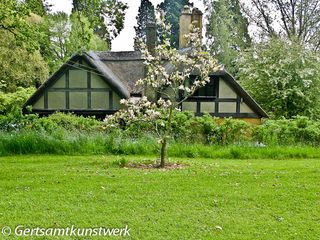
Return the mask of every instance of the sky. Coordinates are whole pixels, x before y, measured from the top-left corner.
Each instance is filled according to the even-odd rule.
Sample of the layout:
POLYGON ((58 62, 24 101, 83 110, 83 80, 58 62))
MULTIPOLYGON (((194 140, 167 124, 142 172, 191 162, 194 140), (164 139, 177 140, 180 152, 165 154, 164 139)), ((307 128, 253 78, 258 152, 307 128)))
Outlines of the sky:
MULTIPOLYGON (((113 40, 112 45, 112 51, 128 51, 133 50, 134 39, 135 33, 134 26, 136 26, 136 17, 138 13, 138 9, 140 5, 141 0, 121 0, 127 3, 129 7, 126 13, 125 22, 125 26, 118 37, 113 40)), ((53 5, 52 9, 54 12, 58 11, 62 11, 70 13, 72 8, 72 0, 48 0, 49 3, 53 5)), ((204 12, 203 0, 193 0, 194 6, 198 8, 204 12)), ((150 0, 155 6, 162 2, 164 0, 150 0)))

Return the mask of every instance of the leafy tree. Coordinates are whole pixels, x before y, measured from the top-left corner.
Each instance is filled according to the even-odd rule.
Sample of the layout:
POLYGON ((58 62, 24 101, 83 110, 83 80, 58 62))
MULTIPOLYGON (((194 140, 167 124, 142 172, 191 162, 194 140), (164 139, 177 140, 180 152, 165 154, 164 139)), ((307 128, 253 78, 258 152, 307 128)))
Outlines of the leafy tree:
POLYGON ((50 45, 51 50, 55 56, 55 58, 58 62, 60 60, 62 61, 66 58, 68 54, 67 45, 69 37, 70 30, 69 17, 65 12, 58 12, 49 15, 49 23, 50 35, 51 47, 50 45))
POLYGON ((43 17, 43 16, 47 15, 47 14, 50 10, 51 5, 46 2, 48 1, 38 0, 25 0, 26 7, 33 13, 43 17))
POLYGON ((307 50, 299 43, 294 42, 290 43, 278 39, 274 39, 267 43, 259 44, 244 54, 240 60, 239 74, 241 82, 244 86, 261 105, 267 111, 277 118, 282 117, 290 118, 294 116, 301 115, 315 118, 320 117, 319 113, 320 101, 319 95, 320 87, 320 58, 316 54, 309 50, 307 50))
POLYGON ((125 12, 128 7, 127 5, 119 0, 73 0, 73 12, 78 12, 84 15, 88 20, 90 24, 90 28, 94 29, 94 32, 103 39, 111 46, 111 40, 115 38, 121 31, 124 27, 124 22, 125 12))
POLYGON ((11 33, 0 29, 0 66, 1 64, 0 73, 0 92, 12 92, 16 91, 18 87, 33 87, 44 81, 48 75, 48 69, 47 65, 38 51, 34 51, 30 52, 25 46, 17 43, 17 41, 11 33))
POLYGON ((176 109, 180 108, 181 104, 194 94, 197 89, 206 85, 210 80, 209 74, 219 68, 216 61, 208 53, 203 52, 201 39, 199 36, 199 29, 190 33, 189 40, 190 52, 181 55, 176 49, 171 48, 169 39, 164 40, 163 44, 157 46, 154 55, 149 53, 146 46, 142 47, 142 52, 145 58, 146 72, 146 78, 142 79, 137 82, 137 86, 144 86, 152 93, 157 93, 160 99, 153 101, 148 100, 147 95, 139 99, 131 98, 127 100, 121 100, 121 103, 125 105, 127 109, 122 109, 112 116, 108 116, 106 121, 111 125, 121 122, 132 123, 136 121, 145 121, 151 123, 154 131, 158 134, 161 147, 161 160, 160 167, 165 167, 167 156, 167 148, 168 142, 172 137, 173 120, 176 114, 176 109), (188 80, 190 75, 195 72, 200 73, 194 81, 188 80), (167 64, 164 64, 164 59, 168 59, 167 64))
POLYGON ((69 42, 67 46, 68 48, 69 54, 70 54, 83 51, 92 50, 106 50, 110 49, 110 46, 93 32, 95 31, 90 27, 90 23, 88 19, 84 16, 81 15, 81 13, 76 12, 71 15, 70 21, 71 19, 71 29, 69 37, 69 42), (80 19, 79 17, 80 14, 80 19))
POLYGON ((237 71, 235 62, 238 57, 240 52, 250 46, 251 40, 248 31, 248 26, 249 24, 246 18, 242 15, 240 7, 239 0, 220 0, 214 1, 205 1, 205 3, 209 13, 207 16, 207 29, 206 33, 208 40, 208 46, 210 51, 219 61, 225 65, 228 71, 235 75, 237 71))
POLYGON ((20 114, 21 114, 21 108, 30 96, 34 93, 35 89, 34 87, 25 88, 23 87, 18 87, 15 92, 13 92, 5 93, 0 90, 0 113, 3 114, 14 114, 14 117, 16 117, 15 113, 20 114))
POLYGON ((30 11, 26 5, 22 2, 14 0, 2 0, 0 7, 0 30, 6 31, 16 38, 16 44, 20 45, 24 45, 27 49, 31 51, 37 49, 39 46, 38 37, 39 39, 39 34, 36 28, 30 23, 29 19, 30 15, 30 11))
POLYGON ((148 24, 151 24, 156 22, 155 12, 153 4, 148 0, 141 0, 141 6, 140 4, 138 15, 136 19, 137 19, 137 25, 135 28, 136 36, 134 40, 134 46, 136 50, 140 48, 139 47, 138 44, 141 39, 145 44, 146 42, 146 33, 148 24))
MULTIPOLYGON (((159 4, 157 8, 161 12, 162 16, 163 17, 166 24, 171 26, 171 32, 169 33, 171 46, 177 49, 179 48, 179 29, 180 31, 179 23, 179 19, 182 11, 185 5, 191 6, 192 8, 193 4, 188 0, 178 0, 174 1, 170 0, 163 0, 165 1, 160 4, 159 4)), ((160 38, 161 40, 161 35, 160 38)))
POLYGON ((260 31, 262 37, 274 37, 290 39, 295 41, 298 39, 300 43, 311 47, 315 50, 320 50, 320 7, 319 0, 303 0, 299 1, 295 0, 249 0, 242 6, 250 20, 250 21, 256 25, 260 31))
POLYGON ((68 59, 72 54, 89 50, 106 50, 110 49, 107 43, 97 36, 90 27, 90 23, 86 17, 77 12, 72 13, 70 17, 65 12, 58 12, 49 15, 50 43, 50 51, 52 52, 53 56, 51 60, 52 68, 55 69, 68 59))

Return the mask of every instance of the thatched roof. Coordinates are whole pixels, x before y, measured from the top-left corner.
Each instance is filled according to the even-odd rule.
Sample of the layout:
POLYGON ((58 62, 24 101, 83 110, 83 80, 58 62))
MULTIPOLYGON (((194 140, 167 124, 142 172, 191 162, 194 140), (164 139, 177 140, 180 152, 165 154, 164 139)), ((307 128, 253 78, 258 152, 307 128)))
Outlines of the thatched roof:
MULTIPOLYGON (((90 66, 90 68, 94 69, 102 78, 115 92, 119 94, 120 98, 129 98, 131 94, 141 93, 144 89, 139 89, 135 86, 136 81, 145 77, 145 72, 144 59, 139 51, 116 52, 104 51, 98 52, 90 51, 82 54, 77 54, 71 57, 66 63, 62 65, 60 69, 53 74, 47 81, 43 83, 25 104, 24 107, 31 105, 44 93, 45 89, 51 86, 74 64, 81 59, 87 62, 90 66)), ((259 105, 239 84, 226 70, 220 70, 222 71, 212 73, 211 76, 221 76, 234 91, 261 117, 268 117, 267 113, 262 109, 259 105)), ((182 54, 186 54, 191 50, 187 48, 185 49, 181 49, 178 51, 182 54)), ((166 62, 166 69, 170 70, 170 62, 166 62)))

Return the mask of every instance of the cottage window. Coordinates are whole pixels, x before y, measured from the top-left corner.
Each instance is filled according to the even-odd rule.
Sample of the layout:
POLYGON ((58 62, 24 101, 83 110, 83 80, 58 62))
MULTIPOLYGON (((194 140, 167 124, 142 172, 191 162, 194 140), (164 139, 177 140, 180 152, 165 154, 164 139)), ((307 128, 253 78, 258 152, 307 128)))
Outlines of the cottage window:
MULTIPOLYGON (((210 82, 205 85, 206 86, 202 87, 195 91, 195 92, 191 98, 202 98, 206 99, 215 98, 217 97, 217 79, 213 77, 211 77, 210 82)), ((190 82, 192 85, 192 82, 196 81, 197 77, 198 76, 190 76, 190 82)))

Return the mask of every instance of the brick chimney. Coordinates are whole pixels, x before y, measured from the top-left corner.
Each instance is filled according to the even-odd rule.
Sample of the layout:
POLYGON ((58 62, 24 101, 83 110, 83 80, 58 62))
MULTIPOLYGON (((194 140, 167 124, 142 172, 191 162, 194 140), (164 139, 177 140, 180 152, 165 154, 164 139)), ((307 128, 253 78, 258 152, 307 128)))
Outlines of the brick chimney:
POLYGON ((195 27, 200 29, 200 33, 202 34, 203 20, 202 21, 203 14, 198 8, 194 8, 192 11, 189 6, 185 5, 183 10, 181 14, 179 24, 180 24, 179 43, 179 49, 188 47, 187 44, 187 40, 185 36, 186 35, 190 33, 190 26, 192 23, 195 27))
POLYGON ((179 38, 179 48, 183 48, 187 47, 187 40, 184 35, 188 34, 190 31, 190 25, 192 22, 192 13, 190 7, 186 5, 183 10, 180 16, 179 25, 180 29, 179 38))
POLYGON ((192 12, 192 23, 193 23, 195 27, 200 29, 201 37, 202 37, 203 20, 203 15, 202 10, 201 12, 198 8, 194 8, 192 12))
POLYGON ((149 52, 153 55, 155 53, 155 49, 157 41, 156 23, 148 23, 146 27, 146 44, 149 52))

